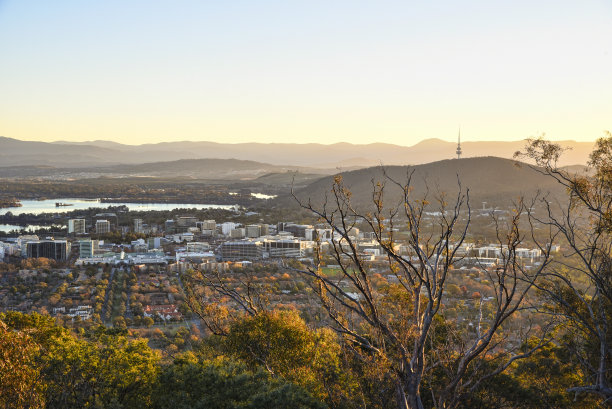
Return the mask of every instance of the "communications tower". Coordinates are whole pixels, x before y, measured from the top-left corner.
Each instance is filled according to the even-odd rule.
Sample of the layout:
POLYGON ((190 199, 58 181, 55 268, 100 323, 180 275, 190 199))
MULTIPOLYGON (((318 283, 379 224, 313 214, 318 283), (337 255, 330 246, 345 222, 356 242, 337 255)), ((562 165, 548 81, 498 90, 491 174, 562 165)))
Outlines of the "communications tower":
POLYGON ((456 148, 457 159, 460 159, 461 157, 462 151, 460 143, 460 131, 459 129, 458 139, 457 150, 456 148))

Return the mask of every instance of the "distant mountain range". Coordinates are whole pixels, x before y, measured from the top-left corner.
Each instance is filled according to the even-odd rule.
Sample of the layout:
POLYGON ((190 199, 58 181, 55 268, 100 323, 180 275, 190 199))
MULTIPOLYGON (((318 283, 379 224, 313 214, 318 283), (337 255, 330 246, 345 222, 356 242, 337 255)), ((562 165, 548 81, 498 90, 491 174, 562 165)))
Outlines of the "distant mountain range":
MULTIPOLYGON (((184 159, 227 159, 248 160, 286 167, 302 167, 345 170, 380 165, 416 165, 455 157, 456 143, 443 141, 438 139, 428 139, 409 147, 380 143, 360 145, 345 143, 339 143, 328 145, 307 143, 305 144, 251 143, 228 144, 212 142, 169 142, 134 146, 107 141, 95 141, 78 143, 61 141, 51 143, 19 140, 0 136, 0 166, 44 166, 81 168, 127 164, 136 164, 173 161, 184 159)), ((462 142, 463 157, 495 156, 511 158, 515 151, 524 147, 524 141, 512 142, 462 142)), ((561 165, 585 164, 594 144, 590 142, 560 141, 561 145, 572 148, 562 156, 561 165)))

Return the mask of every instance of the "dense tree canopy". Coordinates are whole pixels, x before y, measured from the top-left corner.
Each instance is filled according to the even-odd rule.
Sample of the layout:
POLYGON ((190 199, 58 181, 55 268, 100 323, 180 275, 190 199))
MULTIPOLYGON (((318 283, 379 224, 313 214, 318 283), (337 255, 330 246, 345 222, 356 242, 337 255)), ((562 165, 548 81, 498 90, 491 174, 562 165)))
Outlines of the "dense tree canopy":
POLYGON ((160 409, 164 408, 189 409, 195 408, 210 409, 230 409, 234 408, 257 409, 276 409, 287 408, 306 409, 310 408, 314 409, 325 408, 324 404, 314 398, 304 389, 296 385, 273 378, 263 369, 251 371, 245 365, 225 360, 207 361, 198 360, 193 356, 188 356, 176 360, 173 365, 167 366, 160 376, 154 407, 160 409))
MULTIPOLYGON (((167 408, 171 407, 184 408, 325 408, 324 404, 301 386, 273 375, 258 365, 247 365, 253 360, 227 359, 205 360, 202 355, 186 354, 169 363, 160 361, 160 354, 149 347, 145 339, 130 339, 125 330, 108 329, 101 326, 77 335, 55 324, 52 318, 37 314, 24 314, 11 312, 0 315, 0 407, 9 408, 167 408)), ((299 342, 287 344, 285 351, 268 351, 284 362, 295 349, 299 349, 299 342)), ((302 326, 302 332, 284 337, 283 341, 297 340, 307 332, 302 326)), ((298 360, 300 369, 304 371, 309 363, 298 360)), ((223 347, 229 351, 233 347, 223 347)), ((311 375, 309 382, 314 382, 311 375)))

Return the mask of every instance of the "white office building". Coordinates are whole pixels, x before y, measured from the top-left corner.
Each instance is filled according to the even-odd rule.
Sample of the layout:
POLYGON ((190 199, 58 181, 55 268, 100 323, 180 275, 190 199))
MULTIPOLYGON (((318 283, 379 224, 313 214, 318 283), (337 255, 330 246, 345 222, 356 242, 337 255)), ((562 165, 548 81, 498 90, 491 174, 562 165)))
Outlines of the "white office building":
POLYGON ((68 233, 71 234, 85 234, 86 232, 86 223, 85 219, 69 219, 68 222, 68 233))
POLYGON ((139 218, 135 218, 133 221, 134 225, 134 232, 138 233, 142 233, 143 231, 143 220, 139 218))
POLYGON ((107 220, 97 220, 96 223, 96 233, 101 234, 109 233, 110 231, 110 222, 107 220))
POLYGON ((237 226, 237 224, 232 222, 226 222, 221 225, 221 230, 223 235, 228 236, 230 235, 231 231, 235 229, 237 226))

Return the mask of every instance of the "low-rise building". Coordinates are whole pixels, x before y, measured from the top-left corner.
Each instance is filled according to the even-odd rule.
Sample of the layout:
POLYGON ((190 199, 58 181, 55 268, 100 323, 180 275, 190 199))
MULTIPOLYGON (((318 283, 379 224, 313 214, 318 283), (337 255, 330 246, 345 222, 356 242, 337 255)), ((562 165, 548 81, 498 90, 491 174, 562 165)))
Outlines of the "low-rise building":
POLYGON ((182 316, 175 304, 163 304, 161 305, 146 305, 143 310, 144 316, 148 317, 152 317, 157 316, 166 321, 171 320, 182 320, 182 316))
POLYGON ((271 238, 262 240, 263 253, 264 257, 277 258, 300 258, 305 256, 306 250, 309 246, 309 243, 311 248, 313 243, 296 239, 276 239, 271 238))
POLYGON ((293 236, 298 237, 306 238, 306 231, 314 228, 312 225, 302 225, 293 223, 281 222, 277 225, 277 233, 284 232, 290 232, 293 236))
POLYGON ((247 240, 240 241, 230 241, 222 243, 219 248, 219 252, 223 261, 236 261, 257 259, 262 257, 262 248, 261 243, 247 240))
POLYGON ((150 252, 152 251, 144 253, 123 253, 125 252, 117 253, 111 252, 87 258, 79 258, 75 263, 75 265, 95 265, 99 264, 122 265, 120 264, 129 265, 168 265, 168 260, 163 252, 150 252))
POLYGON ((205 242, 190 242, 186 243, 186 251, 189 252, 206 252, 210 250, 210 244, 205 242))
POLYGON ((197 217, 191 216, 179 216, 176 220, 176 226, 182 228, 192 227, 196 227, 196 223, 198 222, 197 217))
POLYGON ((171 236, 173 241, 176 243, 180 243, 185 242, 183 241, 189 242, 193 241, 194 237, 194 234, 190 232, 184 232, 186 233, 175 234, 171 236))
POLYGON ((74 308, 70 308, 68 313, 65 315, 72 317, 73 319, 77 317, 82 320, 86 320, 91 319, 94 309, 92 306, 85 305, 81 305, 79 306, 74 308))
POLYGON ((216 255, 212 252, 192 252, 186 251, 188 252, 177 252, 175 255, 177 263, 178 262, 197 264, 200 264, 204 262, 211 261, 216 261, 216 255))
POLYGON ((231 230, 229 235, 231 239, 232 238, 237 238, 235 239, 245 238, 246 236, 246 229, 244 228, 236 228, 232 230, 231 230))

